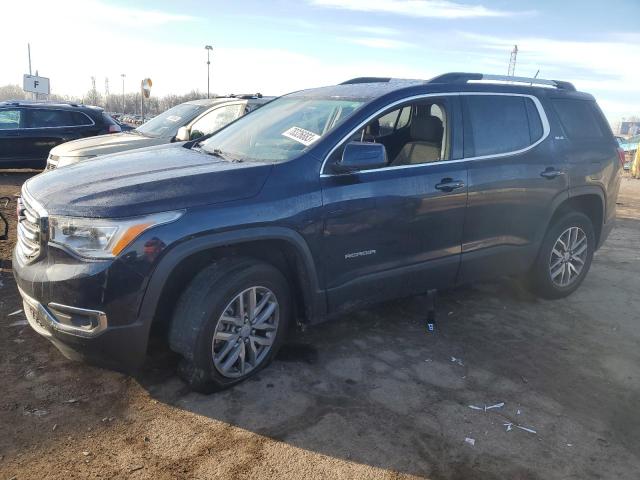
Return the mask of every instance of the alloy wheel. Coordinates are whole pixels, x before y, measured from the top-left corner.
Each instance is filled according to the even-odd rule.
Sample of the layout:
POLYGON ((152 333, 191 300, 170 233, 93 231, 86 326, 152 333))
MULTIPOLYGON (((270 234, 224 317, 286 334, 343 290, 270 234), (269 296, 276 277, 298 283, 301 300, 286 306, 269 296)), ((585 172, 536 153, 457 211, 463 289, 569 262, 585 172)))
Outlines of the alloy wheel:
POLYGON ((279 318, 279 305, 275 294, 266 287, 256 286, 244 290, 231 300, 218 320, 212 342, 212 356, 215 368, 221 375, 231 378, 238 378, 248 374, 262 363, 268 355, 272 347, 277 333, 279 318))
POLYGON ((583 230, 579 227, 570 227, 563 232, 557 239, 551 252, 549 263, 549 271, 552 281, 556 286, 563 287, 567 287, 577 280, 585 265, 588 252, 588 243, 587 236, 583 230))

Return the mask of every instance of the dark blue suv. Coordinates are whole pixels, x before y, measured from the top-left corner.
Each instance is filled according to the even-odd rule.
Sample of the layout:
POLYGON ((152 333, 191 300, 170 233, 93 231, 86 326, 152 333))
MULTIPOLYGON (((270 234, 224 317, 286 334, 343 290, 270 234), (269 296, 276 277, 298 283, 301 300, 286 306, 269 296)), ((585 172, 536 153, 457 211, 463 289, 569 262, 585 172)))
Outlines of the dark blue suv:
POLYGON ((312 324, 333 314, 370 303, 417 294, 502 275, 524 276, 533 290, 546 298, 562 298, 575 290, 586 277, 593 255, 613 227, 621 168, 619 147, 593 97, 579 92, 568 82, 455 73, 424 81, 366 78, 286 95, 241 118, 209 138, 119 154, 39 175, 24 184, 13 267, 31 326, 54 343, 65 355, 121 369, 131 369, 143 361, 151 329, 164 334, 171 348, 183 356, 180 372, 192 388, 203 391, 227 387, 252 375, 272 359, 293 321, 312 324))

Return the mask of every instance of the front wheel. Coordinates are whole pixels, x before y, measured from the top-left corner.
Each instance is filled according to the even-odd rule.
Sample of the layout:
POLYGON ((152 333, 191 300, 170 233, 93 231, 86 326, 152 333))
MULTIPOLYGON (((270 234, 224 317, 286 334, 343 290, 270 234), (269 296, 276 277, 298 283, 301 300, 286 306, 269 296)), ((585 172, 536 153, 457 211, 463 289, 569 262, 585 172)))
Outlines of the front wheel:
POLYGON ((273 359, 285 336, 290 315, 290 297, 288 283, 279 270, 268 264, 254 259, 235 259, 216 262, 198 274, 184 292, 179 301, 174 320, 180 322, 180 318, 190 318, 189 325, 199 325, 193 351, 183 359, 178 372, 192 389, 205 393, 223 389, 247 379, 269 363, 273 359))
POLYGON ((547 232, 542 243, 538 256, 528 278, 532 290, 543 298, 554 299, 565 297, 574 292, 583 281, 590 267, 595 249, 595 237, 592 222, 587 216, 579 212, 569 212, 554 222, 547 232))

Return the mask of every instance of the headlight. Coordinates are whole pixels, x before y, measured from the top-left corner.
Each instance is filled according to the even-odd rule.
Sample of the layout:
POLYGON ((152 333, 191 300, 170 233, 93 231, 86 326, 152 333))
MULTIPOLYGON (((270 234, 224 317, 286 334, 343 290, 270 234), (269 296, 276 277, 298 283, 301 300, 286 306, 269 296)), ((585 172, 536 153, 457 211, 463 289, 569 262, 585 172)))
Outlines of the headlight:
POLYGON ((58 168, 69 165, 75 164, 85 160, 91 159, 96 157, 96 155, 89 155, 85 156, 60 156, 56 164, 58 168))
POLYGON ((55 216, 49 216, 49 241, 67 248, 81 256, 92 258, 113 258, 119 254, 134 240, 143 232, 151 228, 177 220, 185 212, 181 211, 174 211, 123 219, 101 219, 55 216))

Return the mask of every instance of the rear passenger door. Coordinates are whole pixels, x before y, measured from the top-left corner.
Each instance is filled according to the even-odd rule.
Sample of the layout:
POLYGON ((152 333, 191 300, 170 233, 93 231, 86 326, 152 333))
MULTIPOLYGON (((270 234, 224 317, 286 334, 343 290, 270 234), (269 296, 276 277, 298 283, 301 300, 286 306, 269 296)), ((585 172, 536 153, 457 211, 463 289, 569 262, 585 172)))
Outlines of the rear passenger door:
POLYGON ((518 273, 527 269, 534 260, 554 206, 567 196, 568 184, 565 161, 553 148, 553 142, 549 139, 550 129, 547 117, 539 99, 529 95, 486 93, 470 94, 461 94, 464 122, 464 149, 468 164, 468 204, 464 227, 461 268, 459 279, 461 283, 499 275, 518 273))
POLYGON ((85 136, 92 135, 89 131, 96 123, 83 112, 60 109, 44 108, 28 108, 26 112, 26 129, 24 133, 26 154, 32 162, 39 163, 43 168, 46 163, 46 159, 51 149, 59 144, 85 136))

